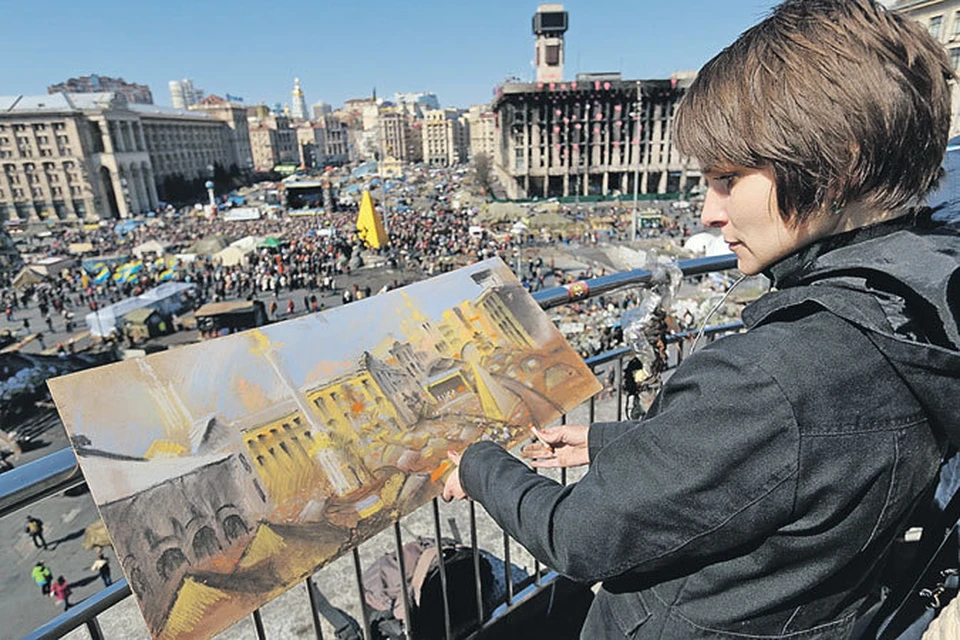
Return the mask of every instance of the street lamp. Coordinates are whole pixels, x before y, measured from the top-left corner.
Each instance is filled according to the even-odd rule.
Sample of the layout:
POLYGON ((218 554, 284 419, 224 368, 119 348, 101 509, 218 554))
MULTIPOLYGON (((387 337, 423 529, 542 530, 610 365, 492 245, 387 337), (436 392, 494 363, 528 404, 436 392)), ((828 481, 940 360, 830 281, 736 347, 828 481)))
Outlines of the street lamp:
POLYGON ((211 215, 215 215, 217 210, 214 192, 214 186, 215 186, 213 181, 209 180, 205 182, 205 187, 207 190, 210 204, 211 208, 211 215))

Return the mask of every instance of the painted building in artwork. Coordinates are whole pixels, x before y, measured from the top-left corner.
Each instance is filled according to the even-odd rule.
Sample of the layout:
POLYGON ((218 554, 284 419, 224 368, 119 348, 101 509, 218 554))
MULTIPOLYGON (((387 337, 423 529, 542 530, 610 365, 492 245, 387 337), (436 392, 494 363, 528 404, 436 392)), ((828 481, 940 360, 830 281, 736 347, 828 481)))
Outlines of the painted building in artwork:
MULTIPOLYGON (((489 289, 482 292, 475 302, 476 307, 484 313, 496 329, 490 333, 494 338, 501 337, 517 348, 525 349, 535 347, 536 343, 534 339, 523 324, 512 311, 506 297, 513 293, 508 287, 489 289)), ((517 289, 523 289, 518 284, 517 289)))
POLYGON ((230 547, 243 548, 252 538, 267 506, 266 497, 248 458, 241 453, 165 458, 152 460, 130 459, 81 450, 78 455, 85 473, 99 488, 97 496, 99 509, 108 523, 114 547, 123 564, 133 592, 140 601, 151 603, 143 609, 150 629, 162 628, 184 577, 191 572, 202 572, 204 565, 230 547))
POLYGON ((279 507, 284 515, 297 515, 310 495, 328 493, 331 485, 318 460, 324 450, 330 447, 329 439, 324 434, 314 432, 295 403, 291 401, 267 409, 251 416, 238 426, 251 460, 264 486, 268 499, 279 507))
POLYGON ((349 429, 356 433, 368 432, 385 428, 397 432, 413 425, 419 420, 424 403, 424 398, 414 378, 401 369, 391 366, 365 352, 355 370, 339 376, 319 387, 306 392, 307 399, 319 411, 329 429, 349 429))

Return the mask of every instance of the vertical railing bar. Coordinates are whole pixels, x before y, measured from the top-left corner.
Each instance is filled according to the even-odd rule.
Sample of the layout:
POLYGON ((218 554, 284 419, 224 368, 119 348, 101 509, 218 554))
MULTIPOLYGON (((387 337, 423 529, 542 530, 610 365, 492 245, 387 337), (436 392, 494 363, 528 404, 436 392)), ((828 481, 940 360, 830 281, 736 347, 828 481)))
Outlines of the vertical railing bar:
POLYGON ((507 592, 506 604, 508 607, 512 605, 513 599, 513 593, 512 570, 510 552, 510 538, 505 530, 503 533, 503 541, 505 565, 505 577, 507 592))
POLYGON ((617 379, 616 383, 617 413, 616 421, 621 421, 623 417, 623 373, 624 369, 623 364, 623 356, 617 359, 617 379))
POLYGON ((317 588, 312 576, 307 578, 305 582, 309 599, 311 612, 316 638, 318 640, 323 640, 322 625, 316 602, 315 591, 317 588))
POLYGON ((86 626, 92 640, 104 640, 104 636, 96 616, 94 616, 86 621, 86 626))
POLYGON ((484 620, 484 609, 483 604, 482 581, 480 571, 480 560, 477 531, 475 503, 471 500, 469 502, 470 529, 471 543, 473 555, 474 570, 476 593, 476 600, 478 620, 481 626, 484 620))
POLYGON ((592 424, 594 422, 596 413, 596 396, 592 396, 589 402, 588 424, 592 424))
POLYGON ((266 640, 266 637, 261 615, 259 608, 254 610, 252 615, 255 627, 256 635, 259 640, 266 640))
MULTIPOLYGON (((536 588, 541 586, 540 563, 538 559, 534 557, 534 580, 536 588)), ((534 473, 539 475, 539 469, 534 469, 534 473)))
POLYGON ((401 530, 399 521, 395 521, 394 526, 396 552, 397 556, 401 587, 401 596, 403 605, 406 636, 407 640, 414 640, 414 634, 411 623, 411 610, 410 595, 408 585, 406 578, 407 573, 405 565, 401 530))
MULTIPOLYGON (((567 468, 560 468, 561 484, 566 486, 567 482, 567 468)), ((567 425, 567 414, 565 413, 561 415, 560 420, 561 425, 567 425)))
POLYGON ((361 609, 364 634, 364 638, 372 638, 370 622, 370 618, 366 602, 362 576, 362 567, 358 547, 354 546, 352 550, 355 573, 359 595, 361 609))
POLYGON ((444 614, 444 619, 445 639, 452 640, 450 609, 448 597, 448 583, 447 579, 441 532, 439 509, 439 500, 435 497, 432 501, 438 564, 440 572, 442 597, 444 614))

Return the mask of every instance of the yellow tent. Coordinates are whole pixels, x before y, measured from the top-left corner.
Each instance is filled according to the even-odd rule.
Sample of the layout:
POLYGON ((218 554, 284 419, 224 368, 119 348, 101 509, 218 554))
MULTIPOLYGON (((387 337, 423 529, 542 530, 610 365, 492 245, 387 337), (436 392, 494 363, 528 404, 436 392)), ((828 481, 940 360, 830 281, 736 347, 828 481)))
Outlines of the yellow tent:
POLYGON ((357 231, 360 239, 373 249, 378 249, 388 244, 389 240, 385 230, 381 216, 374 208, 371 196, 369 192, 365 191, 363 195, 357 221, 357 231))

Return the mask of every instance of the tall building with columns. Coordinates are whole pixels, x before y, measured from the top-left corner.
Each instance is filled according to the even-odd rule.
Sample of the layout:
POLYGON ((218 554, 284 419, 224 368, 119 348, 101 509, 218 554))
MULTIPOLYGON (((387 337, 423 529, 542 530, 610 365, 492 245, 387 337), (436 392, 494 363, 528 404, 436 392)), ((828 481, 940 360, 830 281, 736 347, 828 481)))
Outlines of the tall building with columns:
POLYGON ((672 128, 675 111, 686 89, 692 81, 693 74, 677 74, 674 78, 626 82, 617 74, 580 74, 575 81, 551 83, 509 83, 499 87, 491 109, 496 115, 495 133, 497 150, 494 167, 497 177, 511 198, 585 196, 639 193, 643 194, 676 192, 684 189, 690 181, 699 181, 701 174, 696 164, 681 156, 673 143, 672 128))
POLYGON ((120 93, 66 94, 62 93, 53 95, 0 97, 0 220, 69 220, 125 217, 157 207, 163 195, 163 180, 169 176, 190 181, 207 177, 210 167, 219 164, 228 170, 236 162, 231 151, 227 124, 202 113, 191 113, 147 105, 130 105, 120 93))
POLYGON ((238 167, 242 170, 252 170, 254 166, 250 138, 248 120, 245 105, 215 95, 211 95, 204 98, 190 108, 191 111, 200 111, 226 123, 230 130, 230 138, 233 153, 236 159, 238 167))
POLYGON ((574 81, 563 80, 563 37, 568 27, 567 14, 559 4, 541 4, 532 21, 536 41, 538 82, 526 83, 509 81, 498 87, 491 109, 495 116, 495 138, 494 171, 510 198, 587 196, 638 193, 665 193, 683 190, 691 179, 700 181, 700 169, 678 153, 671 136, 675 110, 695 74, 679 73, 668 79, 623 80, 619 73, 578 74, 574 81))
POLYGON ((233 141, 233 131, 228 124, 204 112, 180 110, 152 105, 131 105, 128 107, 139 116, 157 188, 161 197, 170 197, 167 193, 170 182, 187 181, 205 181, 213 178, 217 167, 226 171, 240 167, 233 141))

